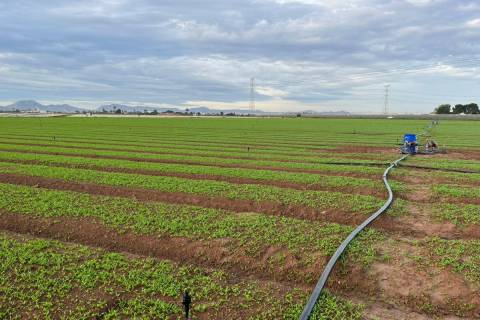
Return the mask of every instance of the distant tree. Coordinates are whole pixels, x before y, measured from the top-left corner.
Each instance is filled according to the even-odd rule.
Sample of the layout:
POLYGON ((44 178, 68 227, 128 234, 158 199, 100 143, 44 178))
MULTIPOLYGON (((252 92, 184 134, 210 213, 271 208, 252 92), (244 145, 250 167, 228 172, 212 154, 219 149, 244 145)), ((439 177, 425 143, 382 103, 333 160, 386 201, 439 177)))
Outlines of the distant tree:
POLYGON ((150 114, 154 115, 158 115, 158 111, 156 109, 150 114))
POLYGON ((478 114, 480 113, 479 106, 475 103, 472 103, 465 105, 465 113, 468 114, 478 114))
POLYGON ((453 107, 452 112, 452 113, 457 114, 466 113, 466 106, 461 104, 457 104, 453 107))
POLYGON ((121 114, 122 112, 122 110, 120 109, 116 109, 115 112, 115 114, 121 114))
POLYGON ((224 114, 223 110, 221 113, 220 111, 220 115, 223 116, 224 114))
POLYGON ((441 105, 435 109, 435 113, 438 114, 449 114, 451 109, 451 105, 449 104, 443 104, 441 105))

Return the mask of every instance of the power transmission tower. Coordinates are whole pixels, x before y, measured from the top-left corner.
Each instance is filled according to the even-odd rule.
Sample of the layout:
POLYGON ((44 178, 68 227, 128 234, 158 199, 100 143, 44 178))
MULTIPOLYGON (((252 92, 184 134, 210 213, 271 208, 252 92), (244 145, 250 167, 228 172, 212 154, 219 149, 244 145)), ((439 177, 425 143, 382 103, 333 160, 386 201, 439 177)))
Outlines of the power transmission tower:
POLYGON ((255 78, 251 78, 250 81, 250 102, 249 107, 251 111, 255 110, 255 78))
POLYGON ((388 114, 389 112, 389 101, 390 89, 390 85, 385 85, 385 92, 384 109, 384 114, 388 114))

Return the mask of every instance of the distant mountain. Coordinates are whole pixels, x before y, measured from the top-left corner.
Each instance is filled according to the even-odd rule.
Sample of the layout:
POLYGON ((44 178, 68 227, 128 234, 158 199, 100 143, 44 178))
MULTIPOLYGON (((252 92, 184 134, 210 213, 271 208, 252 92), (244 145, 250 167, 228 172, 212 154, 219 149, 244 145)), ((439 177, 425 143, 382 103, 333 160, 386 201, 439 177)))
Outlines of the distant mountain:
POLYGON ((352 114, 350 112, 342 111, 325 111, 323 112, 311 110, 305 110, 297 113, 306 114, 317 115, 336 116, 347 116, 352 114))
POLYGON ((188 109, 188 112, 198 113, 199 112, 202 114, 218 114, 222 112, 225 114, 229 113, 242 114, 259 114, 264 112, 260 110, 236 109, 221 110, 219 109, 211 109, 207 107, 199 106, 201 107, 193 107, 189 108, 185 109, 180 109, 172 107, 171 108, 159 107, 132 106, 120 104, 110 104, 106 105, 102 105, 95 110, 98 112, 106 111, 104 112, 114 112, 119 109, 125 112, 129 113, 142 112, 146 111, 151 112, 156 110, 157 112, 162 113, 167 111, 180 112, 184 112, 188 109))
POLYGON ((193 107, 188 109, 190 110, 188 111, 195 113, 199 112, 203 114, 217 114, 221 112, 225 114, 231 113, 240 114, 264 114, 268 113, 261 110, 239 109, 211 109, 207 107, 193 107))
POLYGON ((180 112, 184 111, 177 108, 152 107, 140 106, 131 106, 120 104, 109 104, 107 105, 103 105, 97 108, 96 111, 99 112, 105 111, 106 112, 114 112, 119 109, 125 112, 129 113, 142 112, 142 114, 145 110, 148 112, 152 112, 156 110, 156 111, 160 113, 168 111, 180 112))
POLYGON ((1 108, 5 111, 13 111, 17 110, 24 111, 40 111, 62 113, 73 113, 86 111, 83 109, 66 104, 56 105, 45 105, 41 104, 36 101, 32 100, 21 100, 1 108))
POLYGON ((49 112, 68 113, 73 113, 87 111, 84 109, 76 107, 66 104, 62 104, 60 105, 50 105, 44 106, 44 110, 49 112))
MULTIPOLYGON (((124 113, 142 113, 146 111, 150 113, 156 110, 159 113, 163 113, 168 111, 177 112, 184 112, 188 109, 188 112, 206 114, 229 114, 233 113, 239 115, 253 114, 256 115, 277 115, 288 114, 293 115, 297 114, 312 115, 341 116, 345 116, 352 115, 348 112, 342 111, 334 111, 320 112, 312 110, 308 110, 297 112, 266 112, 261 110, 239 109, 211 109, 205 106, 191 107, 187 108, 186 110, 173 107, 169 108, 161 107, 131 106, 123 104, 109 104, 97 107, 94 112, 108 112, 112 113, 120 109, 124 113)), ((0 107, 0 111, 13 111, 17 110, 24 111, 36 111, 62 113, 93 112, 92 111, 72 106, 67 104, 51 105, 45 105, 33 100, 21 100, 4 107, 0 107)))
POLYGON ((3 107, 12 110, 17 110, 15 109, 22 110, 30 110, 39 109, 44 106, 43 105, 33 100, 21 100, 9 105, 3 107))

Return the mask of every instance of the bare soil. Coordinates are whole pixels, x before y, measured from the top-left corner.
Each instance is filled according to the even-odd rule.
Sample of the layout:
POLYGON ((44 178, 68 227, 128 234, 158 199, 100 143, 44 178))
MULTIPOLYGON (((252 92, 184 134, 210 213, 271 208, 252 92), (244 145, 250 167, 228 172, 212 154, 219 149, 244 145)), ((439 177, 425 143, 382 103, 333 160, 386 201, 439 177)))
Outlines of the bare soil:
POLYGON ((466 317, 480 317, 480 287, 467 281, 462 276, 447 269, 443 269, 430 265, 424 265, 414 259, 428 256, 426 249, 413 245, 410 239, 397 239, 395 247, 384 247, 385 252, 393 259, 387 263, 375 262, 367 275, 376 281, 378 288, 377 295, 383 301, 390 301, 408 306, 414 311, 423 313, 427 308, 431 314, 442 318, 457 312, 459 307, 468 304, 474 306, 473 310, 464 313, 466 317))
POLYGON ((447 153, 445 154, 440 154, 436 155, 436 157, 444 159, 451 159, 472 160, 480 160, 480 150, 462 149, 449 149, 447 153))

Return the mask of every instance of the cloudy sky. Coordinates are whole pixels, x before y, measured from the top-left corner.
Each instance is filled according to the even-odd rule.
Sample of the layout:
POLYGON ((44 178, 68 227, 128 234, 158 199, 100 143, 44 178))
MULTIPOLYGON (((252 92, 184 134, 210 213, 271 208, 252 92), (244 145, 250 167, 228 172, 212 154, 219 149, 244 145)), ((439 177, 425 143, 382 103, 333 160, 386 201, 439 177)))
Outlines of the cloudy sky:
POLYGON ((354 112, 381 112, 383 108, 385 85, 390 84, 390 108, 392 112, 429 112, 439 103, 455 103, 480 102, 480 5, 478 1, 454 0, 246 0, 239 1, 221 0, 129 0, 0 0, 0 103, 5 104, 21 99, 34 99, 48 103, 66 102, 83 107, 93 107, 106 102, 114 102, 149 105, 188 106, 206 106, 220 108, 248 108, 250 78, 255 77, 257 108, 271 111, 326 110, 344 110, 354 112))

